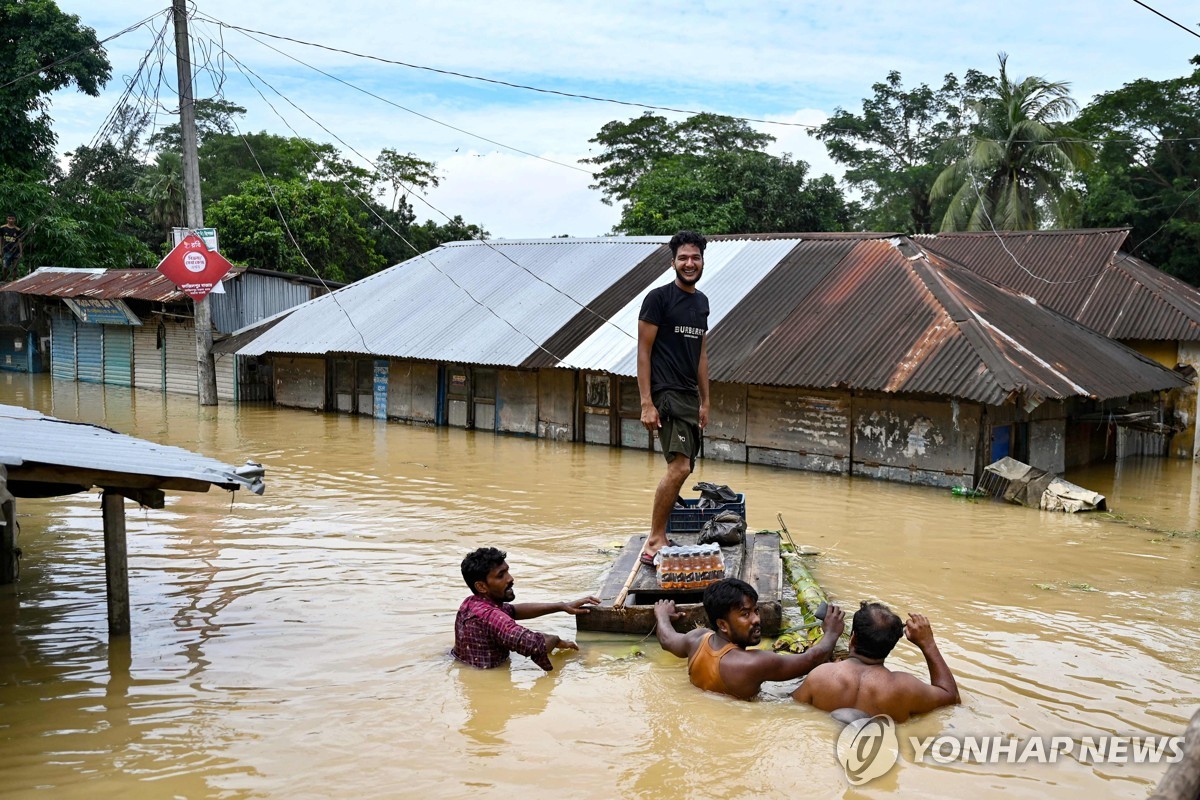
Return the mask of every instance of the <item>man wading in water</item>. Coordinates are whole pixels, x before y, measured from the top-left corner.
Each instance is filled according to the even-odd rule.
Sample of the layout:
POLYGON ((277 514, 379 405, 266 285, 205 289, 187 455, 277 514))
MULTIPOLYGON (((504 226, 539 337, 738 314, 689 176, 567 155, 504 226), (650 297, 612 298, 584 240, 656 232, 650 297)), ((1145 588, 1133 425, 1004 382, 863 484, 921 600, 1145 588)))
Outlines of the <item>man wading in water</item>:
POLYGON ((753 587, 739 579, 723 579, 707 587, 702 598, 711 630, 698 628, 682 635, 673 628, 672 621, 680 617, 672 600, 661 600, 655 605, 656 633, 661 646, 676 656, 687 658, 689 679, 698 688, 748 700, 759 693, 763 682, 792 680, 805 675, 828 660, 844 627, 844 613, 835 605, 829 606, 822 625, 823 637, 804 654, 782 654, 769 651, 746 649, 761 643, 761 624, 757 607, 758 595, 753 587))
POLYGON ((884 604, 863 602, 853 619, 847 659, 817 667, 793 694, 794 699, 838 716, 846 709, 855 709, 865 715, 886 714, 897 722, 904 722, 913 714, 922 713, 960 702, 956 681, 938 648, 927 618, 920 614, 911 614, 906 624, 884 604), (883 663, 903 634, 923 652, 929 672, 931 684, 926 684, 914 676, 888 669, 883 663))
POLYGON ((668 543, 666 532, 669 515, 684 482, 693 470, 700 447, 702 429, 708 424, 709 390, 706 334, 708 327, 709 305, 707 297, 695 288, 703 272, 706 238, 692 231, 680 231, 669 241, 676 280, 649 292, 642 305, 638 326, 637 378, 641 405, 641 422, 652 435, 657 433, 668 467, 656 490, 653 503, 650 532, 640 557, 642 563, 652 567, 655 554, 668 543))
POLYGON ((600 603, 600 599, 591 596, 570 602, 512 604, 514 580, 510 574, 505 552, 493 547, 485 547, 473 551, 464 558, 460 566, 463 578, 473 594, 461 603, 455 622, 455 643, 451 654, 457 659, 476 668, 493 668, 507 663, 511 650, 527 656, 546 671, 553 670, 548 654, 557 649, 579 650, 575 643, 552 634, 541 634, 519 625, 515 620, 522 620, 559 612, 575 615, 589 613, 589 607, 600 603))

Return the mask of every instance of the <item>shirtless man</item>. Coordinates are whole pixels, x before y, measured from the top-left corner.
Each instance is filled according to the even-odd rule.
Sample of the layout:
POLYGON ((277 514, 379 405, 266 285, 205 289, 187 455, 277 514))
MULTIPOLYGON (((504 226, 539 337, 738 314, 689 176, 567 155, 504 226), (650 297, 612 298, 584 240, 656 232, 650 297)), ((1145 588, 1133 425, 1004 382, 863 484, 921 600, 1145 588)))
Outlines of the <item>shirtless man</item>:
POLYGON ((725 579, 712 584, 705 589, 703 600, 711 629, 697 628, 683 635, 675 631, 671 621, 681 618, 672 600, 659 600, 655 607, 657 637, 663 649, 681 658, 688 658, 689 679, 699 688, 747 700, 758 694, 764 681, 786 681, 803 676, 827 660, 844 628, 844 613, 837 606, 830 606, 822 625, 823 637, 804 654, 781 654, 768 651, 746 649, 761 642, 761 626, 757 606, 758 595, 753 587, 739 579, 725 579))
POLYGON ((793 694, 794 699, 828 712, 852 708, 869 715, 886 714, 897 722, 906 721, 910 716, 960 702, 956 681, 937 646, 928 620, 923 614, 911 614, 906 624, 884 604, 863 602, 853 619, 848 658, 841 662, 818 665, 793 694), (928 684, 909 674, 889 670, 883 663, 903 634, 917 646, 925 657, 932 683, 928 684))

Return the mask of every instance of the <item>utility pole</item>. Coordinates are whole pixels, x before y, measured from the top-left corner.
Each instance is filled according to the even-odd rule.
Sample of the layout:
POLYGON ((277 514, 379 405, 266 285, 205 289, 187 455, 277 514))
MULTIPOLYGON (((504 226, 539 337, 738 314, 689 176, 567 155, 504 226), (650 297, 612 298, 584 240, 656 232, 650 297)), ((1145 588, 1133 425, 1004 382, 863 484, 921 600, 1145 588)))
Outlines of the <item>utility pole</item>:
MULTIPOLYGON (((203 218, 198 161, 198 152, 188 30, 186 0, 172 0, 175 34, 182 148, 182 159, 186 216, 185 223, 188 228, 195 230, 203 227, 203 218)), ((203 406, 217 405, 215 370, 212 354, 212 330, 209 297, 205 296, 202 300, 194 301, 194 316, 196 343, 198 391, 199 402, 203 406)))

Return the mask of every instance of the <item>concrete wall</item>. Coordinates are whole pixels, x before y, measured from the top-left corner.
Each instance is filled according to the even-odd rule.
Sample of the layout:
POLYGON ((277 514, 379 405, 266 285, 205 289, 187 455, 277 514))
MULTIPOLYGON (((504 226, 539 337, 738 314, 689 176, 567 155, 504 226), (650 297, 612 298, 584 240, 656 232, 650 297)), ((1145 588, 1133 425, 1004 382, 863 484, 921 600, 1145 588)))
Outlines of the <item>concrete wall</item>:
POLYGON ((575 437, 575 372, 563 369, 550 368, 538 370, 538 410, 537 437, 560 441, 573 441, 575 437))
POLYGON ((326 363, 323 357, 298 357, 276 356, 274 360, 275 400, 280 405, 320 410, 325 410, 326 382, 325 384, 326 363))
POLYGON ((387 411, 388 417, 407 421, 431 424, 435 423, 437 408, 437 386, 438 370, 437 365, 432 363, 392 360, 389 365, 387 411))
POLYGON ((948 400, 929 401, 891 397, 857 397, 853 398, 853 474, 912 483, 939 486, 973 484, 979 429, 980 406, 948 400))
POLYGON ((822 472, 843 473, 848 470, 850 448, 849 395, 772 387, 752 386, 747 388, 746 411, 746 458, 747 462, 822 472))
MULTIPOLYGON (((1165 404, 1171 416, 1164 418, 1164 422, 1172 423, 1182 428, 1181 432, 1172 437, 1165 451, 1156 454, 1184 458, 1194 458, 1196 449, 1197 388, 1194 381, 1191 385, 1167 393, 1165 404)), ((1128 340, 1121 342, 1173 371, 1180 365, 1188 365, 1200 372, 1200 342, 1159 341, 1147 340, 1128 340)), ((1151 454, 1157 449, 1157 444, 1140 445, 1133 442, 1130 454, 1144 453, 1151 454)))
POLYGON ((538 373, 529 371, 499 370, 497 376, 497 412, 499 432, 536 436, 539 432, 539 410, 538 373))
POLYGON ((1183 427, 1183 431, 1172 440, 1170 454, 1177 457, 1196 459, 1200 458, 1200 441, 1196 434, 1197 420, 1200 415, 1200 392, 1197 387, 1200 377, 1200 342, 1180 342, 1178 348, 1178 363, 1190 366, 1198 372, 1191 385, 1175 392, 1174 414, 1175 422, 1183 427))
POLYGON ((704 433, 704 458, 745 463, 748 459, 747 436, 747 421, 748 387, 743 384, 733 384, 712 382, 710 386, 710 406, 709 423, 704 433))

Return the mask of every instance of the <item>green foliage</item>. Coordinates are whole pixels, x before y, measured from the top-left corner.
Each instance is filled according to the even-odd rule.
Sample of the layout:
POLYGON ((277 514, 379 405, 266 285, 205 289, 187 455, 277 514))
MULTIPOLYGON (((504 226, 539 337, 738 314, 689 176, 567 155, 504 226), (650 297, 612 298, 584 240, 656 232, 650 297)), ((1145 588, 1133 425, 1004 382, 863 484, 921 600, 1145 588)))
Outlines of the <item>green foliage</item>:
POLYGON ((1076 188, 1070 183, 1074 173, 1090 164, 1091 149, 1079 139, 1079 133, 1065 123, 1078 108, 1069 95, 1068 84, 1031 76, 1018 81, 1007 74, 1007 56, 1001 53, 999 78, 990 94, 967 105, 975 117, 968 141, 947 143, 945 151, 958 157, 939 174, 930 193, 931 201, 950 200, 941 224, 941 230, 1034 230, 1048 224, 1068 228, 1078 222, 1070 213, 1080 207, 1076 188))
MULTIPOLYGON (((1200 285, 1200 176, 1200 68, 1186 76, 1160 81, 1141 79, 1097 97, 1079 116, 1078 127, 1088 138, 1100 140, 1096 162, 1084 173, 1087 190, 1082 221, 1089 226, 1132 226, 1128 248, 1141 258, 1195 285, 1200 285)), ((1199 67, 1200 56, 1190 62, 1199 67)))
POLYGON ((962 81, 948 73, 937 91, 924 84, 904 90, 900 72, 891 70, 884 81, 872 85, 873 96, 863 100, 861 115, 840 108, 812 135, 823 141, 831 158, 846 167, 844 182, 861 193, 867 202, 857 226, 870 230, 912 233, 931 233, 945 212, 947 203, 931 204, 929 193, 937 176, 948 163, 942 148, 946 142, 960 136, 964 129, 963 108, 993 87, 996 81, 975 70, 968 70, 962 81))
MULTIPOLYGON (((193 105, 198 147, 203 145, 210 136, 217 134, 230 136, 235 134, 234 117, 245 115, 246 109, 234 103, 219 99, 208 99, 202 98, 195 100, 193 105)), ((181 123, 173 122, 156 131, 149 139, 148 145, 157 150, 167 150, 178 153, 182 151, 181 123)))
POLYGON ((629 200, 638 181, 661 162, 684 155, 705 156, 728 151, 760 151, 774 140, 772 136, 754 131, 746 122, 712 114, 699 114, 677 123, 670 122, 665 118, 648 112, 627 122, 617 120, 607 123, 589 142, 603 146, 603 153, 581 162, 597 165, 596 183, 590 187, 604 192, 603 202, 611 205, 614 200, 624 201, 629 200))
POLYGON ((816 230, 845 230, 851 214, 840 191, 830 179, 805 184, 808 165, 789 156, 777 157, 762 151, 774 138, 753 130, 746 122, 711 114, 699 114, 677 123, 648 113, 627 122, 615 121, 606 124, 591 142, 603 145, 604 153, 584 161, 599 166, 594 187, 605 193, 604 202, 623 201, 622 218, 615 231, 633 235, 672 234, 685 227, 713 234, 816 230))
POLYGON ((366 212, 342 190, 318 181, 294 180, 268 183, 260 178, 245 181, 237 194, 227 196, 209 207, 206 213, 206 223, 220 230, 223 253, 232 261, 256 267, 308 275, 317 274, 323 278, 336 281, 349 281, 371 274, 386 265, 384 260, 374 249, 366 233, 366 212))
POLYGON ((0 74, 7 85, 0 89, 0 166, 23 171, 50 172, 56 139, 48 112, 50 93, 72 86, 87 95, 96 96, 110 77, 110 65, 91 28, 81 25, 78 16, 63 13, 52 0, 0 0, 0 74))
POLYGON ((624 209, 618 230, 631 235, 668 235, 685 228, 713 234, 791 231, 846 230, 850 215, 840 191, 830 176, 806 183, 807 163, 764 153, 732 151, 700 156, 677 156, 660 162, 633 185, 629 203, 624 209))
POLYGON ((124 223, 131 215, 131 204, 134 199, 129 193, 108 190, 98 186, 66 180, 52 186, 39 174, 5 170, 0 173, 0 194, 15 208, 23 210, 17 222, 26 232, 22 270, 28 272, 39 266, 59 266, 105 268, 152 267, 157 261, 150 249, 135 236, 127 232, 124 223))

